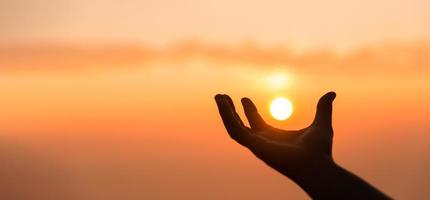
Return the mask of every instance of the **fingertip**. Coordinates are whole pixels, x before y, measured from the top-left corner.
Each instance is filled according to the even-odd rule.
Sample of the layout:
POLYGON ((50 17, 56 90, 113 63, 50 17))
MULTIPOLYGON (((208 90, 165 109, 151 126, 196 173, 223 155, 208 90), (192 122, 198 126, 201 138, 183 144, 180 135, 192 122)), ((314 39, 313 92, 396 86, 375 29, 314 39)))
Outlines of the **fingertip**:
POLYGON ((216 94, 214 98, 215 98, 216 101, 218 101, 222 99, 223 97, 223 95, 221 94, 216 94))
POLYGON ((217 94, 215 97, 215 101, 219 109, 225 109, 229 107, 227 99, 221 94, 217 94))
POLYGON ((242 104, 249 104, 251 101, 249 98, 245 97, 244 96, 241 100, 242 104))
POLYGON ((246 106, 248 106, 254 108, 255 108, 255 106, 251 99, 250 99, 247 97, 243 97, 241 100, 242 104, 246 106))
POLYGON ((332 111, 332 103, 336 96, 336 93, 331 91, 322 96, 319 101, 317 105, 317 110, 315 118, 313 124, 319 126, 330 127, 331 125, 332 111))
POLYGON ((329 91, 326 95, 328 99, 328 100, 332 102, 336 97, 336 93, 332 91, 330 93, 329 91))
POLYGON ((323 95, 320 99, 318 104, 321 106, 328 105, 326 104, 331 104, 334 100, 336 97, 336 93, 331 91, 332 92, 329 92, 323 95))
POLYGON ((231 102, 232 102, 232 100, 230 96, 226 94, 221 94, 222 98, 231 102))
POLYGON ((229 104, 234 111, 235 109, 235 107, 233 101, 230 96, 229 96, 225 94, 223 96, 224 98, 229 104))
POLYGON ((257 109, 254 103, 249 98, 245 97, 241 99, 241 101, 245 111, 245 114, 250 113, 256 113, 257 111, 257 109))

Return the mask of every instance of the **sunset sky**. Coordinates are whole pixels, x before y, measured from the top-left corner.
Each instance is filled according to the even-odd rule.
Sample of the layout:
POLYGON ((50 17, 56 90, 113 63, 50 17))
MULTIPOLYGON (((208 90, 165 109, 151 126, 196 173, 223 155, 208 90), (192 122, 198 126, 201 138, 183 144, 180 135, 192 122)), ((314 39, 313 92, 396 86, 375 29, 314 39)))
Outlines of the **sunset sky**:
POLYGON ((334 91, 338 94, 334 104, 334 158, 341 165, 360 176, 396 199, 429 199, 430 169, 430 122, 430 0, 373 1, 255 1, 164 0, 153 1, 47 0, 8 0, 0 2, 0 134, 0 188, 0 198, 17 199, 35 198, 80 199, 309 199, 307 195, 291 181, 271 169, 229 138, 218 115, 213 96, 218 93, 230 94, 242 116, 240 98, 246 96, 255 101, 265 119, 275 126, 288 129, 302 128, 312 122, 317 101, 325 92, 334 91), (293 103, 294 113, 285 121, 277 121, 269 115, 269 102, 279 96, 287 97, 293 103), (273 83, 274 77, 283 77, 282 84, 273 83))

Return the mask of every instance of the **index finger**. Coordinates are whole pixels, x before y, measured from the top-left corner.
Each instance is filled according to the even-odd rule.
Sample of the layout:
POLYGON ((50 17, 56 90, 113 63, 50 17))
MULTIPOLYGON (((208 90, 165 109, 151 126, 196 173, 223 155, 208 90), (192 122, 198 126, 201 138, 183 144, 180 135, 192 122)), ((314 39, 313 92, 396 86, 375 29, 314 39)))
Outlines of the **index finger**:
POLYGON ((248 146, 247 142, 251 136, 250 135, 249 130, 242 124, 240 119, 238 119, 239 116, 234 114, 234 111, 230 104, 230 103, 226 97, 222 95, 218 94, 215 98, 219 112, 225 127, 230 136, 231 137, 235 140, 241 144, 245 146, 248 146))

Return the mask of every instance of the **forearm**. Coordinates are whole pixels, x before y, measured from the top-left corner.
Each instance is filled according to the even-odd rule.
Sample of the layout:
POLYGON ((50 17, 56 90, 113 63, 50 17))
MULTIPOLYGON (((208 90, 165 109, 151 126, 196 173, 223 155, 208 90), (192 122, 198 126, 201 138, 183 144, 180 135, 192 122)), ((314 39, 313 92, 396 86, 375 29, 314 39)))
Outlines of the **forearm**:
POLYGON ((339 166, 331 160, 317 161, 310 167, 295 177, 291 177, 294 181, 314 199, 390 199, 390 198, 360 178, 339 166))

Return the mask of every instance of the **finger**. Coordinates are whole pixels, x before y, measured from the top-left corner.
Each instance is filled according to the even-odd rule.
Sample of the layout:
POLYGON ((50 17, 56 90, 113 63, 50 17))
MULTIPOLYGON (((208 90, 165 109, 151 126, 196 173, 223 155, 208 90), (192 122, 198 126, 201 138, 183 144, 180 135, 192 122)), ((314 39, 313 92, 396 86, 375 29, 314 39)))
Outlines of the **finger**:
POLYGON ((321 127, 330 127, 331 129, 332 123, 332 103, 336 96, 336 92, 329 92, 322 96, 319 101, 317 107, 317 109, 313 125, 321 127))
POLYGON ((245 114, 252 129, 259 131, 267 128, 267 124, 258 112, 258 111, 254 103, 248 98, 242 98, 242 100, 241 100, 245 113, 245 114))
POLYGON ((235 116, 229 102, 228 101, 224 95, 217 94, 215 98, 218 108, 220 114, 225 127, 227 131, 232 138, 238 142, 243 145, 248 146, 246 142, 250 136, 249 132, 248 131, 245 126, 242 125, 235 116))
POLYGON ((231 98, 229 98, 231 97, 225 94, 221 95, 225 98, 230 105, 233 110, 235 111, 235 107, 233 102, 231 98))
POLYGON ((226 99, 230 106, 233 112, 234 116, 239 123, 244 126, 244 124, 240 117, 236 111, 234 104, 231 98, 227 95, 223 95, 224 98, 226 99))

